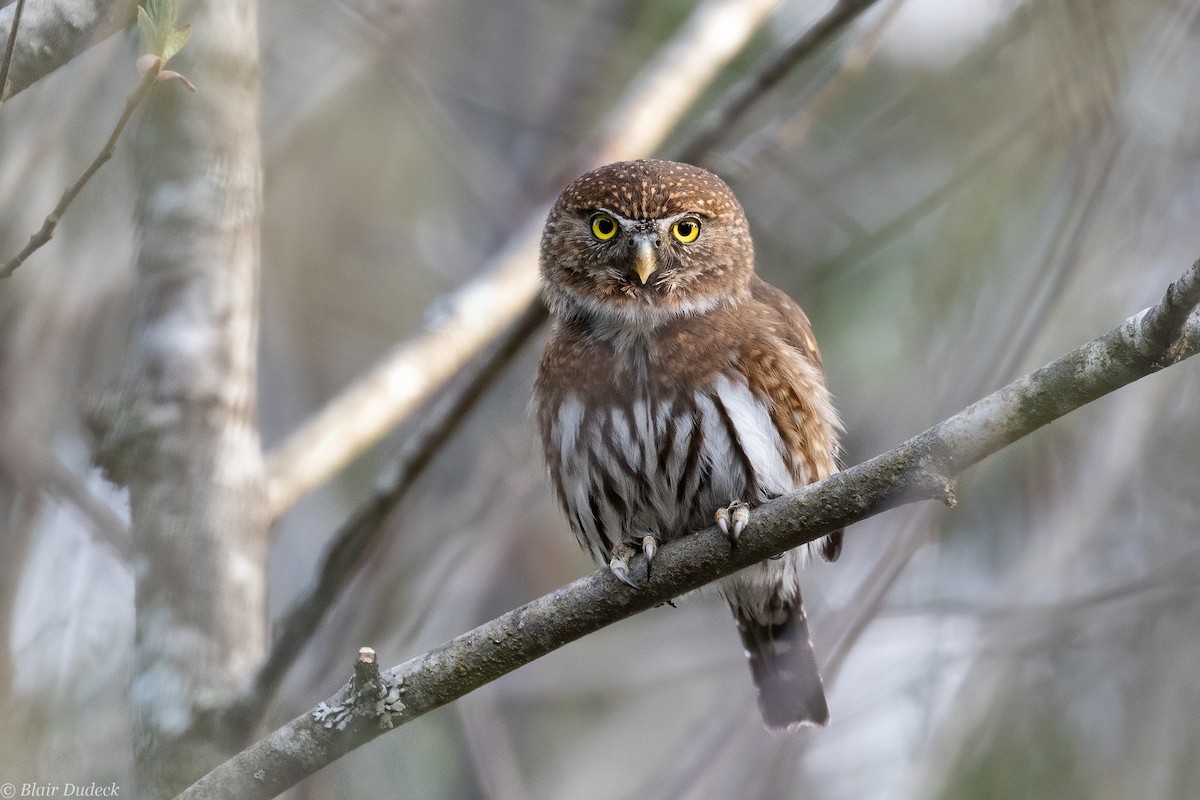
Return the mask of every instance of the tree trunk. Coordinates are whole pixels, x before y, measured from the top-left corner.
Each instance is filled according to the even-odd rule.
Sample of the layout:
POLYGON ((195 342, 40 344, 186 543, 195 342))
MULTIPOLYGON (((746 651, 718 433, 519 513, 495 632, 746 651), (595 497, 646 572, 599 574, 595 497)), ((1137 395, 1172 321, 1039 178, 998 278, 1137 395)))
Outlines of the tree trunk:
POLYGON ((192 95, 175 82, 160 84, 150 98, 137 135, 139 245, 136 326, 130 369, 120 408, 112 416, 102 459, 130 491, 136 591, 136 649, 130 694, 136 748, 135 771, 138 797, 171 797, 237 748, 247 732, 220 729, 216 712, 246 680, 264 654, 266 526, 262 457, 256 419, 256 384, 261 188, 257 8, 253 0, 209 0, 184 6, 180 22, 192 24, 192 39, 170 66, 188 76, 199 89, 192 95))

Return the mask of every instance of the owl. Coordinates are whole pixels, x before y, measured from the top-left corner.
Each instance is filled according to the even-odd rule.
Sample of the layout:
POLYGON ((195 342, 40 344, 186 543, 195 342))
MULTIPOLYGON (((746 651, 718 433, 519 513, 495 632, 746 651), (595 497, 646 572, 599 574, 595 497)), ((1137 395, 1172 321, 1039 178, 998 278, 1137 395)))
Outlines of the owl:
MULTIPOLYGON (((729 187, 711 172, 686 164, 651 159, 608 164, 568 184, 549 213, 539 249, 543 294, 554 324, 537 376, 533 403, 551 478, 572 529, 582 546, 621 580, 637 587, 630 568, 632 555, 642 552, 649 581, 658 545, 717 523, 734 547, 749 517, 749 508, 835 473, 840 424, 827 389, 818 350, 806 314, 785 294, 754 273, 754 253, 745 213, 729 187)), ((765 724, 774 730, 827 723, 828 710, 801 600, 800 573, 808 548, 797 548, 733 574, 718 584, 734 615, 748 658, 765 724)), ((842 535, 839 530, 813 545, 830 562, 839 556, 842 535)))

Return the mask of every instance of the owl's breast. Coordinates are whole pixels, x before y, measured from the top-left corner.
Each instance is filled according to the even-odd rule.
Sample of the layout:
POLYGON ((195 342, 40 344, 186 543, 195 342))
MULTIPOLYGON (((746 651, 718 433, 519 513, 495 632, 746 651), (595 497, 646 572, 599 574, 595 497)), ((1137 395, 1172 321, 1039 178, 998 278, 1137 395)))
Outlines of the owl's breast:
POLYGON ((586 380, 573 391, 564 392, 553 407, 542 406, 539 415, 551 475, 578 538, 601 563, 606 563, 617 541, 638 541, 647 534, 665 541, 712 524, 715 509, 737 499, 757 503, 801 486, 773 420, 767 399, 754 395, 744 377, 722 370, 708 380, 684 389, 650 378, 630 378, 624 393, 588 393, 586 380))

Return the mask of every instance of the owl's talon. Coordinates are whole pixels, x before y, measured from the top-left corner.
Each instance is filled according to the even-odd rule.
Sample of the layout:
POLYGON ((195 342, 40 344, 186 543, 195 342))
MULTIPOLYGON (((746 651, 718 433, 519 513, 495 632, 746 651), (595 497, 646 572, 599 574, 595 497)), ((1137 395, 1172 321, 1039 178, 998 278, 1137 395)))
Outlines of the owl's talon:
POLYGON ((750 518, 749 507, 744 504, 739 504, 733 511, 732 515, 733 521, 732 536, 735 541, 739 538, 742 532, 748 524, 750 518))
POLYGON ((609 568, 613 575, 634 589, 640 588, 630 577, 627 563, 620 558, 614 556, 609 563, 609 568))
POLYGON ((746 503, 739 501, 734 501, 727 506, 718 508, 714 516, 718 527, 729 540, 732 547, 736 548, 739 537, 749 521, 749 507, 746 503))
POLYGON ((646 535, 642 541, 642 549, 646 562, 647 580, 650 579, 652 563, 657 551, 658 542, 654 536, 650 535, 646 535))

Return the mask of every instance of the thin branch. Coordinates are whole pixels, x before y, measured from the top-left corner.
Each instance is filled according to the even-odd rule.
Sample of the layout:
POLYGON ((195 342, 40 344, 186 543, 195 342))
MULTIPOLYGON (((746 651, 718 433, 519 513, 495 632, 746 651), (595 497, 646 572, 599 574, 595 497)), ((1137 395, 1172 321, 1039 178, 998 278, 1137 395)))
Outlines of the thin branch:
POLYGON ((819 89, 798 108, 775 120, 744 140, 736 149, 721 156, 718 171, 728 180, 740 180, 769 152, 784 151, 797 146, 807 135, 812 125, 847 87, 861 76, 869 64, 884 34, 906 0, 892 0, 877 16, 858 41, 848 48, 837 62, 829 66, 827 77, 818 80, 819 89))
MULTIPOLYGON (((268 456, 267 471, 270 516, 275 519, 292 507, 304 494, 323 483, 436 392, 510 322, 526 312, 535 300, 537 289, 536 254, 544 218, 552 198, 546 198, 479 279, 454 295, 432 331, 401 346, 317 413, 268 456)), ((599 134, 572 169, 581 172, 609 161, 647 156, 659 146, 723 66, 736 55, 766 19, 780 0, 705 0, 692 13, 677 35, 631 84, 631 89, 605 121, 599 134)))
POLYGON ((545 318, 545 310, 538 304, 529 309, 482 354, 462 390, 445 397, 422 421, 421 427, 410 436, 401 451, 394 477, 387 488, 380 491, 337 531, 325 552, 316 582, 292 605, 275 626, 277 631, 266 658, 245 692, 226 713, 233 730, 251 730, 262 717, 286 674, 317 630, 330 609, 382 539, 387 530, 385 520, 403 499, 427 466, 455 432, 472 407, 502 373, 545 318))
POLYGON ((17 0, 4 54, 3 61, 0 65, 0 109, 8 97, 10 87, 8 78, 18 33, 21 17, 25 4, 25 0, 17 0))
POLYGON ((990 395, 893 450, 756 509, 738 547, 732 551, 716 527, 668 542, 656 557, 654 578, 633 591, 603 569, 508 613, 383 673, 380 697, 369 714, 350 684, 313 710, 293 720, 217 768, 180 795, 181 799, 228 797, 268 798, 390 728, 404 724, 568 643, 761 560, 898 505, 931 498, 952 499, 951 480, 968 467, 1052 421, 1112 391, 1194 354, 1200 347, 1200 264, 1198 260, 1169 290, 1163 300, 1100 337, 990 395))
POLYGON ((75 183, 66 189, 55 208, 46 218, 41 227, 18 254, 0 267, 0 279, 7 278, 34 252, 50 240, 58 223, 75 197, 95 174, 114 154, 117 141, 135 110, 150 92, 162 71, 161 58, 146 71, 139 86, 127 98, 124 109, 109 137, 105 146, 75 183))
POLYGON ((818 20, 790 45, 761 68, 753 71, 749 79, 726 97, 705 122, 700 131, 682 152, 681 160, 699 164, 708 159, 717 140, 760 99, 802 61, 828 42, 878 0, 837 0, 833 8, 818 20))

